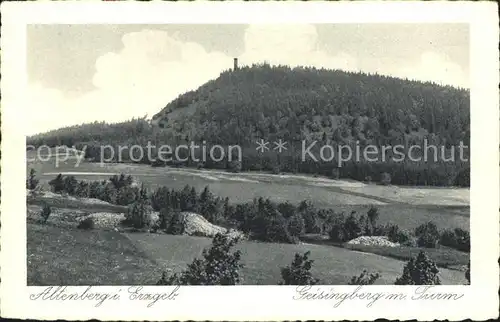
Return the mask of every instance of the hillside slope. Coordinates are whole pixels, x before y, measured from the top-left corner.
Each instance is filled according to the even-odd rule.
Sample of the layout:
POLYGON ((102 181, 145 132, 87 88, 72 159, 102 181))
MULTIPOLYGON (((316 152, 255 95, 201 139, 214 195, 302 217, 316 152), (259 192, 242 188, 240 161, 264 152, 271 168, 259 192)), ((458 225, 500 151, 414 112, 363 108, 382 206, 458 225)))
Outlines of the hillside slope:
MULTIPOLYGON (((244 151, 240 165, 229 164, 226 159, 222 161, 205 160, 201 166, 208 168, 230 169, 234 171, 255 170, 259 171, 311 173, 358 180, 380 180, 384 172, 389 173, 393 183, 403 185, 469 185, 469 160, 460 160, 457 146, 462 143, 468 147, 470 140, 470 95, 468 90, 377 75, 310 68, 271 67, 265 64, 222 72, 217 79, 209 81, 197 89, 181 95, 153 117, 151 122, 142 118, 116 124, 94 123, 68 127, 28 138, 28 144, 38 145, 87 147, 87 158, 100 159, 99 147, 103 145, 146 145, 150 141, 156 146, 167 144, 173 147, 193 141, 199 145, 206 141, 207 151, 214 145, 240 145, 244 151), (396 154, 389 150, 386 158, 381 156, 383 146, 401 146, 406 153, 411 145, 423 146, 427 144, 445 148, 446 153, 454 157, 452 161, 442 161, 439 152, 425 160, 400 162, 389 159, 396 154), (346 145, 352 148, 373 146, 377 148, 378 161, 352 160, 339 165, 338 147, 346 145), (320 161, 301 159, 301 148, 318 142, 310 151, 317 156, 322 146, 328 145, 335 154, 331 159, 320 161), (270 142, 269 151, 259 154, 255 149, 255 143, 261 139, 270 142), (278 155, 273 149, 273 141, 286 141, 287 150, 278 155)), ((199 149, 190 160, 181 163, 186 166, 199 166, 199 149)), ((156 164, 146 154, 139 162, 156 164)), ((413 157, 422 157, 421 149, 415 149, 413 157)), ((121 159, 126 162, 129 156, 127 152, 121 159)), ((468 159, 468 149, 464 149, 464 157, 468 159)), ((179 159, 189 156, 181 153, 179 159)))
POLYGON ((187 92, 168 104, 162 111, 152 118, 155 124, 196 141, 205 140, 214 144, 248 144, 259 138, 279 137, 290 140, 330 140, 346 144, 359 140, 361 145, 372 144, 401 143, 405 140, 414 141, 427 137, 436 143, 451 144, 468 141, 470 123, 469 110, 469 92, 465 90, 376 75, 307 68, 272 67, 268 65, 260 65, 224 72, 215 80, 209 82, 194 91, 187 92))

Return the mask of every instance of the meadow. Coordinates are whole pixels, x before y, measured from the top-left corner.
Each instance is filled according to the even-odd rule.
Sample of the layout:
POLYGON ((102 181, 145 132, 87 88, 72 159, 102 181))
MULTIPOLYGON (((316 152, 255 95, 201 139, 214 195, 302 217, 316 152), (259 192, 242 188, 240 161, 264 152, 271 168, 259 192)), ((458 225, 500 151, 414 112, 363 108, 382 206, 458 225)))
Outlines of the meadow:
MULTIPOLYGON (((202 250, 210 245, 211 239, 202 237, 182 236, 135 233, 126 234, 110 231, 84 231, 73 229, 64 229, 44 225, 28 224, 28 258, 28 285, 143 285, 154 284, 161 276, 162 270, 181 271, 196 257, 200 258, 202 250)), ((242 251, 242 262, 245 266, 241 271, 243 284, 264 285, 275 285, 280 279, 280 267, 290 264, 296 252, 311 251, 311 257, 314 261, 312 272, 324 285, 347 284, 351 276, 360 274, 364 269, 381 272, 382 276, 376 284, 393 284, 396 278, 401 275, 405 262, 373 254, 356 252, 346 249, 328 246, 304 244, 297 245, 264 243, 244 241, 235 247, 242 251)), ((465 284, 464 272, 440 268, 440 277, 443 284, 465 284)))

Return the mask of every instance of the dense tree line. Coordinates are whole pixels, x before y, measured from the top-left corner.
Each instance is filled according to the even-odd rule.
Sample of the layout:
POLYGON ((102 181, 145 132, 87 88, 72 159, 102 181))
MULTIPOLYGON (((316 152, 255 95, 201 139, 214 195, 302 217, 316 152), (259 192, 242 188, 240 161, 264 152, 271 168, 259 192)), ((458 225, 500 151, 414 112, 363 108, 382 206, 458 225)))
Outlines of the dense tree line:
MULTIPOLYGON (((94 123, 64 128, 28 138, 28 143, 35 145, 63 145, 80 147, 87 146, 87 157, 100 160, 100 145, 145 145, 149 142, 156 146, 167 144, 173 147, 191 142, 201 145, 205 142, 208 149, 215 144, 243 146, 243 161, 236 167, 238 171, 294 172, 320 174, 340 178, 379 180, 382 173, 390 174, 392 183, 404 185, 469 185, 469 162, 460 160, 458 148, 461 142, 468 147, 470 143, 470 96, 467 90, 383 76, 310 68, 272 67, 266 64, 222 72, 219 78, 208 82, 196 90, 185 93, 170 103, 149 122, 142 118, 116 124, 94 123), (346 161, 339 165, 338 160, 346 155, 336 155, 329 161, 302 160, 302 143, 308 145, 317 142, 310 151, 317 157, 323 145, 331 146, 336 154, 339 146, 349 146, 353 150, 371 145, 379 148, 378 152, 369 156, 377 162, 362 159, 346 161), (427 161, 393 160, 395 153, 388 151, 382 160, 382 146, 401 146, 400 152, 407 154, 411 145, 424 146, 425 142, 429 145, 443 147, 447 158, 454 157, 454 161, 442 161, 439 150, 436 161, 432 150, 427 161), (287 142, 287 150, 279 154, 272 150, 262 153, 255 151, 255 142, 261 138, 271 142, 281 139, 287 142), (187 117, 181 113, 174 113, 183 110, 190 111, 187 117)), ((225 159, 220 162, 211 161, 195 162, 191 159, 185 162, 173 161, 169 164, 234 170, 235 166, 225 159)), ((414 158, 422 157, 423 151, 418 149, 411 152, 414 158)), ((127 162, 131 158, 127 152, 120 161, 127 162)), ((152 163, 145 155, 139 162, 152 163)), ((470 149, 464 149, 464 158, 468 159, 470 149)), ((197 151, 193 157, 201 159, 201 151, 197 151)), ((192 156, 187 151, 180 157, 192 156)), ((137 160, 137 150, 132 157, 137 160)))
MULTIPOLYGON (((231 204, 228 198, 222 198, 215 195, 206 187, 200 192, 188 185, 179 190, 160 187, 150 193, 144 186, 134 185, 134 179, 129 175, 114 175, 107 180, 97 181, 79 181, 73 176, 64 176, 60 174, 48 183, 54 193, 66 193, 72 196, 96 198, 111 203, 128 206, 127 221, 132 227, 139 228, 153 226, 170 234, 182 234, 181 212, 193 212, 199 214, 213 224, 241 231, 251 239, 266 242, 297 243, 304 234, 328 235, 333 242, 343 243, 361 236, 387 236, 390 241, 406 246, 428 248, 434 248, 442 245, 466 252, 470 252, 470 235, 468 231, 457 229, 440 231, 433 222, 424 223, 411 232, 400 228, 396 225, 389 223, 382 225, 378 223, 379 213, 377 208, 371 207, 365 215, 353 212, 349 215, 329 209, 316 208, 310 201, 305 200, 296 205, 289 202, 276 202, 269 199, 260 197, 244 203, 231 204), (159 223, 153 223, 148 216, 153 211, 159 212, 159 223)), ((38 183, 34 171, 30 171, 26 189, 34 190, 38 183)))

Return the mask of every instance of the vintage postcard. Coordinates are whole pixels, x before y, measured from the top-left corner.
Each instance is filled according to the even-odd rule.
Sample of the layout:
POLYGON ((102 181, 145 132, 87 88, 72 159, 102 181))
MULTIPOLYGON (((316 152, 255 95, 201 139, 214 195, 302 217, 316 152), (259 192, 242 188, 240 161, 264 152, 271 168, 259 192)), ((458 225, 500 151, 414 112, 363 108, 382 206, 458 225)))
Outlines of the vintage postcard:
POLYGON ((188 3, 138 2, 37 2, 33 3, 2 3, 1 58, 1 293, 1 317, 12 318, 83 320, 221 320, 240 321, 417 319, 426 321, 498 318, 499 258, 499 69, 497 4, 484 2, 253 2, 192 2, 188 3))

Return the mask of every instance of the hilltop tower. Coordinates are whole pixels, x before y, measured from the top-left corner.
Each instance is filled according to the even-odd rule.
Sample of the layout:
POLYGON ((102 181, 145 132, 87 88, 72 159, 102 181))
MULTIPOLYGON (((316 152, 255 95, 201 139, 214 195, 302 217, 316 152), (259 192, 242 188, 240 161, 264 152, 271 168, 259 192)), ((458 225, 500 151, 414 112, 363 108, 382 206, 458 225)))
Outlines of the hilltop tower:
POLYGON ((233 70, 235 71, 238 70, 238 58, 234 58, 234 66, 233 70))

